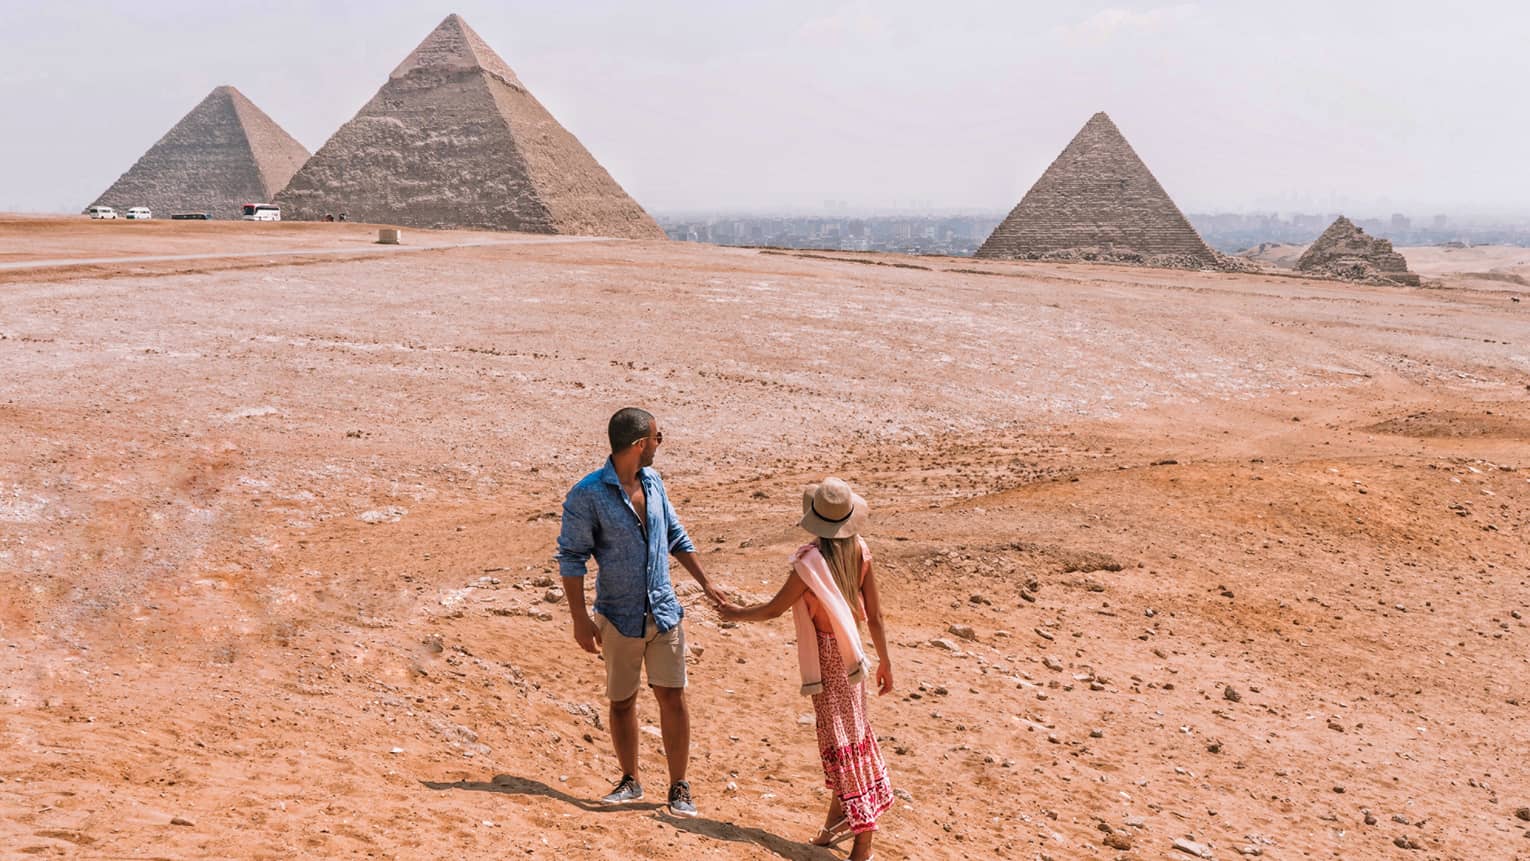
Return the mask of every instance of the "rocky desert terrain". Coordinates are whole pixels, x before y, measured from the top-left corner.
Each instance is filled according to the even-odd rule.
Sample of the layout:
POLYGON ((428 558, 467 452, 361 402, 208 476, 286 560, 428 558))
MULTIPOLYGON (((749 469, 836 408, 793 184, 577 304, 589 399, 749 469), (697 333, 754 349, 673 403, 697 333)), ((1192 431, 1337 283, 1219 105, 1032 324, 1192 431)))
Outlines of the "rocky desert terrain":
MULTIPOLYGON (((806 846, 826 802, 807 700, 798 694, 790 620, 725 628, 676 566, 692 647, 693 780, 702 818, 676 822, 653 803, 614 811, 593 804, 615 778, 598 661, 575 647, 551 556, 563 491, 604 459, 605 417, 623 405, 650 407, 666 431, 656 464, 712 576, 741 595, 768 596, 784 576, 802 484, 836 473, 868 497, 898 689, 870 706, 900 796, 878 839, 879 859, 1530 858, 1530 290, 1524 249, 1404 252, 1426 287, 1364 287, 1270 273, 1230 274, 407 230, 402 248, 376 247, 369 225, 126 222, 0 217, 0 820, 0 858, 532 858, 837 859, 845 853, 806 846)), ((642 764, 650 788, 664 784, 655 706, 645 694, 642 764)))

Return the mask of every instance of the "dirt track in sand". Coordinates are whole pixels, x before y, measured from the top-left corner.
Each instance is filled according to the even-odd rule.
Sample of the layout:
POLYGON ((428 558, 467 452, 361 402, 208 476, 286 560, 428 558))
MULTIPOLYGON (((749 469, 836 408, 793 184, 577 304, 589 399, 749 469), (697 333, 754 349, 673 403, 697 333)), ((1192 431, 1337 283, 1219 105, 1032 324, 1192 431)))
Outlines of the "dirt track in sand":
MULTIPOLYGON (((844 856, 803 846, 825 800, 784 622, 724 630, 695 594, 685 596, 693 655, 693 779, 705 818, 676 824, 649 807, 609 812, 588 805, 613 776, 596 664, 572 649, 564 605, 544 601, 561 491, 599 461, 603 418, 628 401, 652 404, 667 429, 658 465, 709 568, 733 589, 766 595, 798 538, 791 526, 798 486, 831 470, 857 484, 876 507, 871 538, 888 592, 899 691, 871 706, 902 799, 885 820, 879 858, 1162 858, 1185 835, 1228 857, 1255 845, 1269 858, 1530 858, 1527 746, 1526 619, 1530 612, 1530 311, 1507 284, 1443 278, 1446 289, 1369 288, 1274 277, 855 255, 799 256, 654 243, 594 242, 445 249, 362 259, 214 260, 0 275, 0 587, 14 599, 0 604, 0 855, 7 857, 639 857, 824 859, 844 856), (1107 848, 1102 824, 1130 839, 1133 849, 1107 848), (949 624, 972 625, 973 643, 945 632, 949 624)), ((194 254, 358 244, 376 233, 363 225, 280 225, 281 233, 0 219, 0 260, 194 254)), ((663 785, 658 739, 643 735, 649 786, 663 785)))

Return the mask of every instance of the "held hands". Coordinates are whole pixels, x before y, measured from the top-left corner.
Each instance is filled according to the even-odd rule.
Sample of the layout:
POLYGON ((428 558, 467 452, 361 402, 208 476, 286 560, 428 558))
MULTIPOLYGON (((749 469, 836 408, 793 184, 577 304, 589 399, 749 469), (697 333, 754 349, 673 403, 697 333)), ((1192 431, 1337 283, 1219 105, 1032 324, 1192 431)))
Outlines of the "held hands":
POLYGON ((877 692, 879 696, 892 692, 894 685, 892 670, 889 663, 884 660, 879 663, 876 672, 876 679, 878 688, 877 692))
POLYGON ((729 621, 745 621, 745 608, 732 603, 726 599, 720 598, 717 604, 716 609, 720 618, 729 621))
POLYGON ((588 614, 583 614, 574 618, 574 638, 581 648, 590 653, 599 655, 602 642, 600 631, 588 614))

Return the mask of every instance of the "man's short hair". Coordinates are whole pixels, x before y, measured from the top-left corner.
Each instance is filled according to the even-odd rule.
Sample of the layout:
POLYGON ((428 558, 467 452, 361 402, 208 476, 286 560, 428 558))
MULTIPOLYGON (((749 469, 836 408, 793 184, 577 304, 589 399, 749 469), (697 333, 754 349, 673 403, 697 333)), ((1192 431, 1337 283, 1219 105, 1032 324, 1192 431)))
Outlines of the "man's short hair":
POLYGON ((653 430, 654 418, 648 411, 634 407, 628 407, 620 410, 613 414, 608 423, 608 435, 612 453, 618 452, 649 436, 653 430))

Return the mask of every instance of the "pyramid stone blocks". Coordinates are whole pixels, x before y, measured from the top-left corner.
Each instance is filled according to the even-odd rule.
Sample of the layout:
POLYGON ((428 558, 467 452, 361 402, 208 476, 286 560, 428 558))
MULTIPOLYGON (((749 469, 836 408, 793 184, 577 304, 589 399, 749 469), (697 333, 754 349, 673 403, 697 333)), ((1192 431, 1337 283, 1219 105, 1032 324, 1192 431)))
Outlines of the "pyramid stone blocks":
POLYGON ((313 156, 276 197, 286 218, 319 219, 327 213, 346 212, 349 219, 427 228, 474 228, 539 233, 664 239, 663 231, 565 128, 532 96, 508 65, 457 15, 450 15, 393 71, 378 93, 313 156))
POLYGON ((161 217, 179 211, 207 212, 214 219, 238 219, 245 202, 266 202, 285 185, 308 157, 309 152, 233 86, 219 86, 186 115, 93 203, 121 209, 146 205, 161 217))
POLYGON ((976 253, 980 259, 1085 259, 1197 268, 1219 266, 1221 259, 1199 236, 1108 116, 1101 111, 1091 118, 976 253))
POLYGON ((1406 259, 1395 251, 1388 240, 1371 237, 1346 217, 1340 215, 1297 261, 1294 268, 1298 271, 1363 283, 1417 285, 1421 283, 1418 275, 1408 270, 1406 259))

